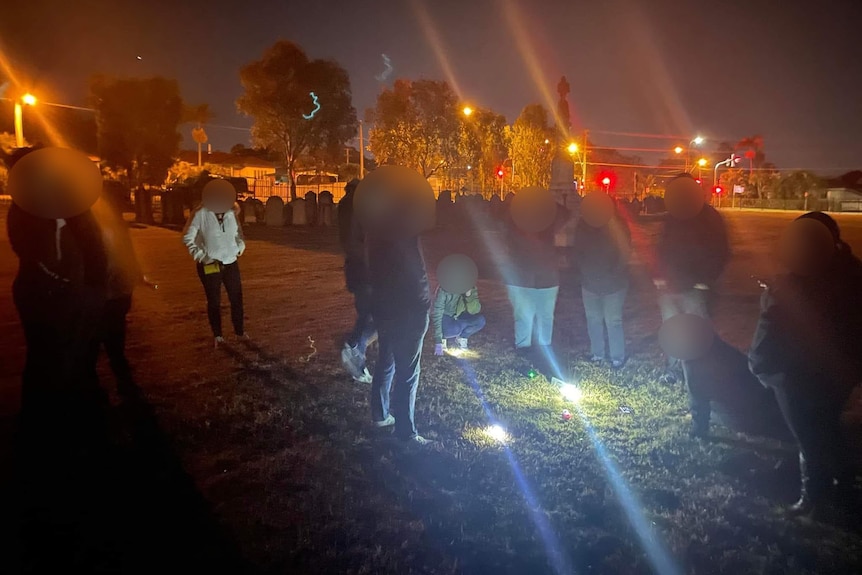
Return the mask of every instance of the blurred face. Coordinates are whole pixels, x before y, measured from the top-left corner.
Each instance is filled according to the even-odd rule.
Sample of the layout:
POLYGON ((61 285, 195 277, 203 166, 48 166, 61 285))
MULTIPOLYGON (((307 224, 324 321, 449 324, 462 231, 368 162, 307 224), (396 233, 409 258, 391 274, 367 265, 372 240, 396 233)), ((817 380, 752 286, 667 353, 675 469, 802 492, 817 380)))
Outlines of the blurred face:
POLYGON ((801 276, 810 276, 818 274, 830 266, 835 256, 836 246, 832 234, 824 224, 815 220, 806 218, 796 220, 787 227, 779 240, 778 257, 785 268, 792 273, 801 276))
POLYGON ((61 219, 70 218, 84 213, 94 204, 101 194, 102 186, 102 178, 98 167, 84 153, 62 148, 44 148, 30 153, 19 160, 10 171, 8 178, 8 188, 14 202, 25 211, 38 217, 50 219, 61 219))
POLYGON ((581 206, 583 220, 592 227, 598 228, 603 227, 608 224, 614 213, 613 201, 605 192, 594 191, 585 196, 581 206))
POLYGON ((704 206, 705 202, 705 198, 703 190, 697 182, 690 178, 686 177, 680 177, 670 182, 667 187, 665 194, 665 201, 668 212, 674 219, 685 220, 696 217, 700 213, 704 206))
POLYGON ((536 187, 529 187, 521 190, 514 196, 510 205, 510 214, 517 227, 522 230, 529 233, 537 233, 547 230, 553 223, 556 217, 557 205, 551 194, 547 189, 536 187))
POLYGON ((356 213, 363 228, 369 232, 381 236, 396 238, 405 238, 414 237, 433 228, 435 223, 436 204, 432 188, 425 178, 415 171, 401 166, 382 166, 369 174, 358 186, 356 192, 356 213))
POLYGON ((437 279, 442 289, 447 292, 454 294, 463 294, 474 287, 478 278, 478 270, 474 261, 468 256, 461 254, 451 254, 443 259, 437 267, 437 279))
POLYGON ((691 314, 678 314, 665 321, 659 331, 659 342, 663 351, 670 357, 685 361, 697 360, 707 354, 711 348, 714 338, 714 331, 709 321, 699 316, 691 314))
POLYGON ((215 213, 226 213, 232 209, 236 200, 236 191, 232 184, 226 180, 216 179, 207 183, 202 192, 202 198, 203 204, 206 208, 215 213))

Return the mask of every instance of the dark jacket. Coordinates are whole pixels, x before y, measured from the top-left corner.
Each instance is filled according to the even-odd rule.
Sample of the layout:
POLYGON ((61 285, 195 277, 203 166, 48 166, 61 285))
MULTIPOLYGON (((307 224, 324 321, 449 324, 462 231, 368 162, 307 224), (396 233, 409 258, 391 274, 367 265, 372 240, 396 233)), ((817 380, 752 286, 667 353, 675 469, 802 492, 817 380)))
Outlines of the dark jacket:
POLYGON ((804 393, 808 392, 830 397, 838 403, 846 399, 854 386, 862 382, 862 315, 856 302, 862 287, 862 264, 846 249, 841 252, 827 271, 817 276, 807 277, 788 275, 777 278, 762 296, 760 317, 749 356, 750 369, 764 385, 804 393))
POLYGON ((631 237, 629 228, 623 219, 616 216, 604 227, 594 227, 581 220, 577 224, 574 236, 574 253, 583 289, 593 294, 604 295, 615 293, 627 287, 629 280, 628 262, 631 246, 631 237))
POLYGON ((354 209, 355 188, 349 188, 344 197, 338 202, 338 222, 339 240, 345 256, 344 266, 346 286, 352 294, 368 288, 368 275, 365 248, 365 241, 364 234, 358 222, 354 217, 354 209))
POLYGON ((698 215, 688 220, 681 220, 670 216, 666 218, 657 246, 658 267, 656 276, 666 280, 668 289, 674 292, 685 291, 700 283, 710 286, 714 284, 721 274, 730 257, 730 251, 725 224, 720 214, 712 206, 705 205, 698 215))
POLYGON ((521 287, 539 289, 555 287, 559 286, 560 281, 556 250, 554 241, 556 232, 565 224, 568 218, 568 212, 564 207, 557 205, 557 218, 551 227, 544 231, 537 233, 530 233, 523 231, 515 225, 511 218, 508 223, 507 237, 509 250, 509 265, 503 279, 505 284, 521 287))
POLYGON ((108 300, 130 297, 136 286, 142 282, 142 274, 138 259, 134 249, 128 226, 120 214, 109 204, 104 201, 100 201, 91 209, 101 228, 107 259, 106 295, 108 300))
POLYGON ((735 431, 788 440, 792 437, 785 423, 772 390, 763 387, 749 370, 746 355, 716 336, 708 355, 700 359, 682 362, 685 379, 688 389, 693 426, 697 429, 707 432, 712 412, 723 425, 735 431))
POLYGON ((427 313, 430 306, 430 291, 426 268, 419 237, 403 239, 385 239, 366 236, 366 248, 369 282, 372 294, 372 305, 375 315, 388 318, 396 318, 406 312, 415 312, 421 310, 427 313))

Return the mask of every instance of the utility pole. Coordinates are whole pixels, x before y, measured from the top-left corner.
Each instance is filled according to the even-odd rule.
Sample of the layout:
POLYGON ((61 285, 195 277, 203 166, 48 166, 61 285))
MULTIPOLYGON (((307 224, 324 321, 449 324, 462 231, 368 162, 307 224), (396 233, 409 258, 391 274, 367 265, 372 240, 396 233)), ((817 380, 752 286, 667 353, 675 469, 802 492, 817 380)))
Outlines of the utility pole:
POLYGON ((348 147, 345 148, 346 156, 346 165, 349 166, 350 164, 350 148, 348 147))
POLYGON ((365 172, 364 163, 364 133, 363 124, 362 120, 359 120, 359 145, 360 167, 360 179, 364 179, 364 170, 365 172))
POLYGON ((587 191, 587 148, 588 130, 585 129, 583 133, 582 172, 582 182, 583 194, 585 195, 587 191))

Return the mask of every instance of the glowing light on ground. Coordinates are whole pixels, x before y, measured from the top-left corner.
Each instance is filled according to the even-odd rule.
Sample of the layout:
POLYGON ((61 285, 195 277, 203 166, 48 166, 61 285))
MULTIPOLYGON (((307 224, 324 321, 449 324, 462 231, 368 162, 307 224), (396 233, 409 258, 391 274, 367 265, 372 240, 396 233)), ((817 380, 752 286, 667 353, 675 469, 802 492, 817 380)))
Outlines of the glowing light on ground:
POLYGON ((447 348, 446 353, 451 356, 461 359, 475 359, 481 356, 480 354, 474 350, 470 349, 454 348, 447 348))
POLYGON ((485 434, 492 439, 496 441, 501 443, 505 443, 509 439, 509 435, 503 427, 497 424, 489 426, 485 430, 485 434))
POLYGON ((571 402, 576 403, 580 402, 583 397, 583 393, 581 389, 573 384, 565 383, 560 386, 560 392, 564 399, 571 402))

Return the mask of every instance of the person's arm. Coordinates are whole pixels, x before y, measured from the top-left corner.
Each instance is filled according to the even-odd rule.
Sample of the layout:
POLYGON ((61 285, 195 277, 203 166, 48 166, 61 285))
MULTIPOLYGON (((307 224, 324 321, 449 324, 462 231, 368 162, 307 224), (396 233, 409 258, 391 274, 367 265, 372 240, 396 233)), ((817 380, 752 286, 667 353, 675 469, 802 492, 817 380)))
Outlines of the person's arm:
POLYGON ((184 229, 185 230, 183 238, 184 243, 188 249, 195 262, 203 262, 207 257, 205 247, 200 246, 197 241, 201 227, 202 211, 198 210, 191 215, 184 229))
POLYGON ((446 292, 442 289, 438 287, 430 315, 434 331, 435 344, 443 344, 443 337, 442 320, 444 313, 446 297, 446 292))
POLYGON ((749 369, 765 387, 782 387, 785 382, 787 367, 786 363, 783 359, 789 351, 785 342, 781 341, 780 314, 780 309, 769 289, 766 289, 761 298, 761 312, 751 347, 748 356, 749 369))
POLYGON ((236 215, 233 216, 236 221, 237 231, 236 241, 238 250, 238 256, 242 256, 245 250, 246 246, 244 239, 244 234, 241 223, 236 215))
POLYGON ((481 304, 479 299, 477 287, 473 286, 465 295, 466 312, 473 315, 480 313, 481 309, 481 304))

